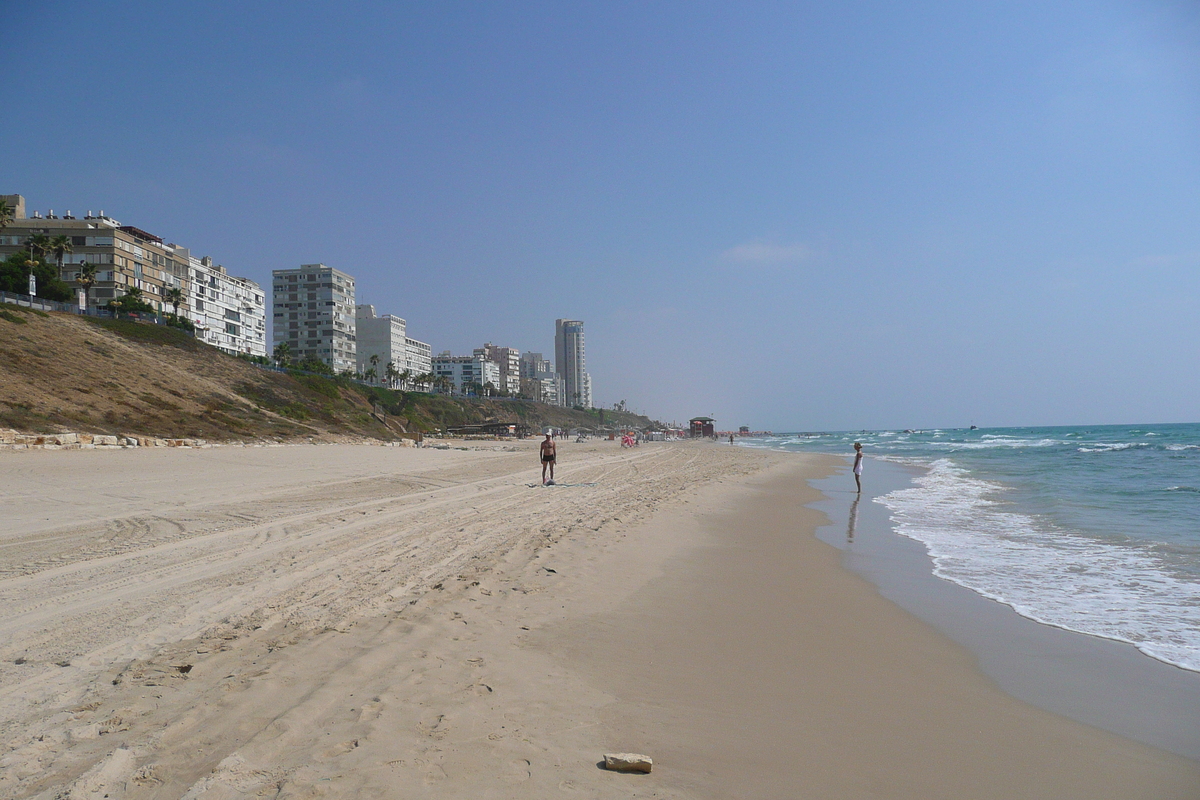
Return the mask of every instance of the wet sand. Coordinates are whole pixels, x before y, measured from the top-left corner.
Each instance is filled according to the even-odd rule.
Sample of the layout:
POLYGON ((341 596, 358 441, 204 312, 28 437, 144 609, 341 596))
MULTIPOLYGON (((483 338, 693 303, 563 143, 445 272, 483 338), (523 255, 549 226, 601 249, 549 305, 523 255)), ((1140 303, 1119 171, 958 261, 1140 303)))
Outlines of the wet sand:
POLYGON ((869 478, 857 503, 852 481, 845 471, 813 483, 825 496, 812 506, 828 515, 832 523, 817 530, 818 538, 842 550, 844 565, 874 583, 885 597, 907 609, 975 654, 982 670, 1012 696, 1072 718, 1200 761, 1200 674, 1150 658, 1129 644, 1046 625, 1021 616, 1009 607, 933 575, 933 564, 923 544, 894 533, 887 508, 873 499, 892 490, 909 488, 918 469, 871 459, 869 478))

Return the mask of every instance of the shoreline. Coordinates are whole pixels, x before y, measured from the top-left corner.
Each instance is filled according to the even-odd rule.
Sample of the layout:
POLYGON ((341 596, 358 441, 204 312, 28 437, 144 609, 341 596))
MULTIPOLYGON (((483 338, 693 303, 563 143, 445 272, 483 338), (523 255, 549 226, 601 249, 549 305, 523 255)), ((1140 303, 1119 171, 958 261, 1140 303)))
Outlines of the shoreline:
POLYGON ((539 470, 534 442, 518 453, 350 447, 263 449, 249 452, 134 450, 115 460, 86 453, 67 459, 29 454, 7 475, 23 512, 0 540, 0 599, 14 606, 33 595, 0 662, 4 754, 0 793, 25 799, 61 794, 202 800, 244 795, 552 798, 573 793, 599 798, 828 797, 1194 797, 1200 778, 1197 762, 1066 719, 1012 698, 980 671, 975 656, 894 603, 839 562, 842 554, 815 536, 830 518, 810 505, 821 496, 807 481, 836 473, 839 460, 698 443, 648 444, 626 451, 609 442, 561 445, 561 489, 531 485, 539 470), (652 775, 628 776, 596 768, 604 752, 644 751, 656 760, 652 775))
POLYGON ((811 505, 820 501, 818 474, 831 472, 823 456, 797 455, 795 464, 777 466, 742 483, 732 505, 695 515, 686 533, 691 543, 664 566, 663 573, 618 606, 565 624, 555 632, 572 646, 557 651, 571 667, 617 700, 602 710, 608 730, 624 733, 630 748, 665 755, 664 779, 700 797, 848 796, 875 797, 1193 797, 1200 786, 1200 763, 1081 723, 1013 698, 980 671, 975 655, 883 596, 875 586, 841 565, 842 554, 814 536, 832 521, 811 505))
POLYGON ((980 669, 1011 695, 1045 709, 1200 761, 1200 709, 1194 700, 1200 696, 1200 673, 1161 661, 1124 642, 1048 624, 1022 615, 1010 606, 934 574, 933 563, 923 543, 895 532, 888 509, 874 499, 893 490, 907 488, 921 469, 872 458, 870 480, 859 503, 854 541, 847 536, 854 494, 845 485, 851 479, 847 471, 813 483, 825 496, 812 505, 829 515, 830 523, 818 530, 817 537, 842 551, 844 567, 870 580, 885 596, 976 654, 980 669))

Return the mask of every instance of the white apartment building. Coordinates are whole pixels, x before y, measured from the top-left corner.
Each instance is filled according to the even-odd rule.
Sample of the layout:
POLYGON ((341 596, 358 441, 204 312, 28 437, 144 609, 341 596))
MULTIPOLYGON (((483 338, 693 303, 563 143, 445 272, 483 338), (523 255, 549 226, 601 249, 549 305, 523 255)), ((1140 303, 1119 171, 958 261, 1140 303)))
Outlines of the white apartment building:
POLYGON ((287 343, 293 359, 299 360, 312 356, 329 365, 337 373, 356 370, 355 282, 351 276, 337 269, 321 264, 309 264, 299 268, 273 271, 273 345, 287 343))
POLYGON ((246 278, 230 276, 222 265, 214 265, 210 257, 194 258, 186 247, 174 247, 174 257, 188 264, 190 281, 187 302, 180 312, 194 323, 196 338, 230 353, 266 356, 266 327, 265 294, 259 284, 246 278))
POLYGON ((368 370, 375 368, 375 383, 387 385, 387 366, 389 362, 397 372, 404 371, 406 362, 406 320, 391 315, 377 316, 373 305, 356 305, 356 356, 357 372, 365 376, 368 370), (376 362, 372 364, 373 356, 376 362))
POLYGON ((521 355, 519 349, 496 346, 486 342, 482 348, 477 348, 473 351, 473 355, 481 355, 497 364, 500 370, 500 381, 496 388, 514 396, 520 393, 520 361, 521 355))
POLYGON ((432 373, 432 356, 431 345, 408 337, 406 341, 406 367, 412 376, 424 375, 432 373))
POLYGON ((448 350, 432 359, 432 370, 435 375, 449 378, 452 382, 455 390, 460 393, 476 393, 480 390, 471 387, 484 387, 489 383, 496 389, 500 384, 500 367, 494 362, 481 355, 463 356, 452 356, 448 350))
POLYGON ((392 363, 397 373, 409 372, 410 376, 406 388, 413 385, 412 377, 432 372, 431 346, 407 336, 407 325, 404 319, 390 315, 377 316, 373 305, 366 304, 356 306, 356 321, 357 371, 363 375, 372 367, 371 356, 377 356, 376 373, 378 383, 386 384, 386 364, 392 363))
POLYGON ((563 379, 566 395, 562 404, 569 407, 580 406, 584 408, 593 408, 592 391, 590 377, 586 371, 586 359, 583 321, 563 319, 557 319, 556 323, 555 352, 558 373, 563 379))
POLYGON ((554 370, 553 363, 543 358, 542 353, 526 352, 520 356, 520 366, 521 394, 536 401, 557 406, 564 405, 565 393, 562 378, 554 370))

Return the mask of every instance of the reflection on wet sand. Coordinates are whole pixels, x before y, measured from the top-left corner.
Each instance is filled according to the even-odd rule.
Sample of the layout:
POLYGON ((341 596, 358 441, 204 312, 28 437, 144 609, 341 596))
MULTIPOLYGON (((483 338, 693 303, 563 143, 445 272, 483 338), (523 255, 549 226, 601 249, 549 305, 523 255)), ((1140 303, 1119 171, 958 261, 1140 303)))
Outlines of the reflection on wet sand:
POLYGON ((846 538, 848 544, 853 543, 857 525, 859 501, 861 497, 856 497, 852 502, 850 508, 846 538))

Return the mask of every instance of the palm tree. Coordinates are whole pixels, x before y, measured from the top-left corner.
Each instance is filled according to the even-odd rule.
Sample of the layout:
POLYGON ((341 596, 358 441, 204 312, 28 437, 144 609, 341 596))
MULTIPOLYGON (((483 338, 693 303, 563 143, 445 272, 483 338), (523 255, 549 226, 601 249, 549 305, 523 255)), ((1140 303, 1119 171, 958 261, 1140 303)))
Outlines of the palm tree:
POLYGON ((55 256, 61 274, 64 260, 66 255, 73 252, 71 237, 64 235, 59 235, 49 239, 49 248, 48 252, 55 256))
POLYGON ((385 372, 384 370, 385 380, 388 388, 395 388, 395 380, 399 374, 393 361, 389 361, 385 366, 385 372))
POLYGON ((371 376, 368 380, 373 383, 378 373, 378 366, 380 359, 379 354, 372 354, 368 359, 371 366, 370 370, 371 376))
POLYGON ((291 351, 288 342, 281 342, 274 347, 273 353, 273 357, 278 367, 283 367, 290 363, 291 351))
POLYGON ((2 230, 8 226, 14 219, 15 209, 7 203, 7 201, 0 200, 0 230, 2 230))
POLYGON ((29 250, 32 259, 37 261, 40 252, 43 256, 50 251, 51 245, 51 240, 49 236, 40 233, 30 236, 24 243, 29 250))
POLYGON ((413 372, 407 369, 397 372, 396 379, 402 388, 409 386, 411 381, 416 377, 413 372))
POLYGON ((110 301, 109 305, 118 315, 125 314, 131 314, 135 312, 150 312, 154 310, 144 299, 142 290, 136 287, 129 287, 122 297, 110 301))
POLYGON ((89 297, 90 290, 97 280, 97 269, 96 265, 85 262, 80 264, 80 270, 77 278, 77 282, 84 291, 84 306, 85 312, 88 307, 90 302, 89 297))
POLYGON ((172 305, 174 315, 177 320, 179 307, 184 301, 184 296, 182 288, 174 287, 164 292, 164 299, 172 305))
MULTIPOLYGON (((375 383, 377 375, 377 370, 373 365, 363 373, 363 379, 370 383, 375 383)), ((378 360, 376 355, 371 358, 378 360)))

